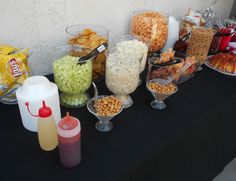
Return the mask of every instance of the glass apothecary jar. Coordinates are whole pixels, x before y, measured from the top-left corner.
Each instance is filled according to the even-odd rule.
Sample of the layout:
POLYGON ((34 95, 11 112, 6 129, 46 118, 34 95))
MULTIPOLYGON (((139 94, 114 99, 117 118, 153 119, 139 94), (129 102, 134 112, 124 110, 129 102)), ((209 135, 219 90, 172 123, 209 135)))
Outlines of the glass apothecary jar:
POLYGON ((161 50, 165 45, 167 41, 168 35, 168 18, 169 18, 168 14, 161 12, 150 10, 139 10, 133 12, 133 16, 131 22, 131 27, 130 31, 132 35, 135 35, 140 37, 144 39, 148 39, 150 41, 149 52, 155 52, 161 50))
POLYGON ((137 38, 131 35, 124 35, 115 37, 114 38, 109 46, 109 52, 106 63, 106 71, 105 78, 106 84, 109 90, 117 96, 122 102, 124 108, 130 107, 133 103, 133 101, 129 94, 135 91, 138 85, 139 81, 139 75, 142 68, 146 63, 147 50, 147 46, 141 41, 137 38))
POLYGON ((86 105, 88 100, 89 100, 89 96, 86 92, 91 85, 92 77, 92 58, 84 63, 78 63, 79 57, 85 56, 91 51, 86 48, 79 46, 65 45, 61 45, 63 46, 59 46, 51 48, 48 54, 50 58, 54 61, 53 64, 54 76, 55 82, 61 92, 60 97, 60 102, 63 106, 71 108, 76 108, 81 107, 86 105))
MULTIPOLYGON (((109 39, 109 30, 102 26, 97 25, 83 24, 77 24, 79 25, 74 25, 68 26, 65 31, 68 35, 68 44, 73 45, 79 45, 85 47, 86 47, 92 50, 104 43, 108 43, 109 39)), ((104 77, 105 73, 105 64, 106 58, 105 53, 107 52, 103 52, 100 54, 96 55, 92 63, 92 74, 93 80, 100 80, 104 77)))

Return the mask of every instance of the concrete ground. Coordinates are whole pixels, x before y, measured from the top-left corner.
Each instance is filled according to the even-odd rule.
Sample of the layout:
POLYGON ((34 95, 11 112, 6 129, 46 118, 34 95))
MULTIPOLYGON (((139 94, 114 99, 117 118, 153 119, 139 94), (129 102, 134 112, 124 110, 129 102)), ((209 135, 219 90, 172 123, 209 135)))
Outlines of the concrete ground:
POLYGON ((234 160, 230 162, 218 176, 214 179, 212 180, 215 181, 236 181, 236 157, 234 160))

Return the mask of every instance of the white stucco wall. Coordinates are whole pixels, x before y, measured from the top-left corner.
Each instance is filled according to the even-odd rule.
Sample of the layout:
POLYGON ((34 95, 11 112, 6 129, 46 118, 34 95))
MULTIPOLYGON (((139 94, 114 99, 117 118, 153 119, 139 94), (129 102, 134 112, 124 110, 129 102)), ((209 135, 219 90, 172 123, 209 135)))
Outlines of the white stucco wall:
MULTIPOLYGON (((0 44, 9 44, 18 47, 29 47, 33 50, 33 54, 31 57, 33 74, 47 74, 51 72, 50 64, 51 64, 47 57, 47 51, 48 47, 55 46, 59 42, 65 41, 66 35, 64 30, 68 25, 84 23, 89 24, 95 24, 102 25, 109 29, 111 33, 111 37, 118 34, 128 33, 130 19, 133 11, 137 9, 143 9, 154 8, 179 17, 183 15, 190 7, 196 9, 203 10, 210 6, 210 4, 215 0, 98 0, 18 0, 0 0, 0 44)), ((218 0, 215 11, 217 17, 228 17, 234 0, 218 0)))

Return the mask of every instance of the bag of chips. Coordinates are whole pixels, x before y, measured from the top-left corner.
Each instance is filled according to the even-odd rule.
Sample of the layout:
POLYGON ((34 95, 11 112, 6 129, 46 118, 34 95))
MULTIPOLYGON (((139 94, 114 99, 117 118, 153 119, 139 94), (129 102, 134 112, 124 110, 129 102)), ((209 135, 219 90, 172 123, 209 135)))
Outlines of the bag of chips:
POLYGON ((29 67, 28 66, 27 61, 29 54, 29 49, 19 50, 21 51, 15 51, 18 49, 13 47, 7 46, 2 46, 0 50, 1 50, 0 57, 0 101, 4 103, 8 103, 16 102, 15 93, 16 89, 23 84, 24 80, 29 77, 30 73, 29 67))
POLYGON ((0 55, 7 55, 19 49, 17 49, 17 48, 9 46, 10 45, 0 45, 0 55))

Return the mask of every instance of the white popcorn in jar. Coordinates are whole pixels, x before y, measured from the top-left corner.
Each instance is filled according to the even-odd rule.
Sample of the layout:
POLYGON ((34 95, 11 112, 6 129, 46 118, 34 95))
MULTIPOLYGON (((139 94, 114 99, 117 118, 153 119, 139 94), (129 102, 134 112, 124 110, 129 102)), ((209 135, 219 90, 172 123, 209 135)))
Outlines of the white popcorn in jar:
POLYGON ((125 41, 118 42, 113 52, 109 54, 106 63, 106 84, 109 90, 115 94, 122 102, 125 108, 131 106, 133 101, 131 97, 127 95, 135 91, 138 85, 140 71, 145 67, 148 48, 143 42, 136 40, 123 40, 125 41))

